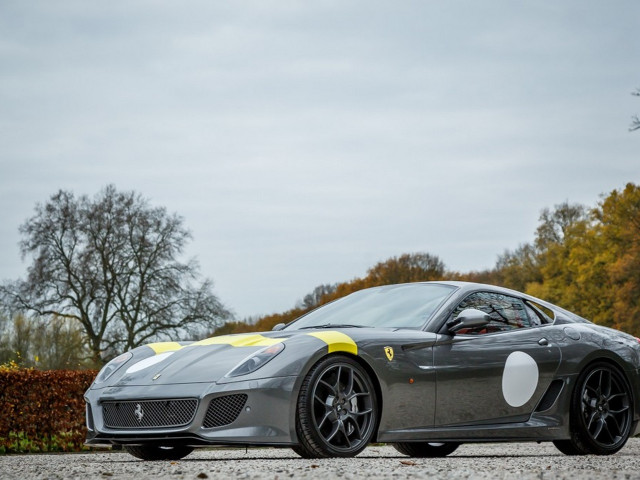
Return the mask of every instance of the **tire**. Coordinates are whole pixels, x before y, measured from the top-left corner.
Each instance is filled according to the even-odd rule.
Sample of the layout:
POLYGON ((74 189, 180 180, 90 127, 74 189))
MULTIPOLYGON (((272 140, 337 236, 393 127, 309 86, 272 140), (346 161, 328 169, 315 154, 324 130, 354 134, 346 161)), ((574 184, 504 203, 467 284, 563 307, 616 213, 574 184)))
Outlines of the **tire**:
POLYGON ((394 443, 393 446, 396 450, 402 454, 412 457, 427 458, 444 457, 454 452, 460 445, 460 443, 447 442, 445 443, 421 442, 402 442, 398 443, 394 443))
POLYGON ((597 362, 585 369, 578 378, 571 400, 570 421, 570 440, 554 440, 554 445, 563 453, 570 455, 584 455, 588 454, 609 455, 616 453, 624 446, 629 437, 633 417, 631 389, 623 373, 617 367, 605 362, 597 362))
POLYGON ((353 457, 362 451, 372 439, 376 429, 378 409, 375 388, 368 374, 360 364, 347 356, 335 355, 323 359, 313 367, 303 381, 297 403, 296 432, 300 443, 292 449, 304 458, 353 457))
POLYGON ((194 449, 193 447, 183 446, 169 446, 147 445, 141 445, 137 446, 129 445, 125 445, 124 448, 127 452, 139 459, 152 461, 163 460, 178 460, 190 454, 194 449))

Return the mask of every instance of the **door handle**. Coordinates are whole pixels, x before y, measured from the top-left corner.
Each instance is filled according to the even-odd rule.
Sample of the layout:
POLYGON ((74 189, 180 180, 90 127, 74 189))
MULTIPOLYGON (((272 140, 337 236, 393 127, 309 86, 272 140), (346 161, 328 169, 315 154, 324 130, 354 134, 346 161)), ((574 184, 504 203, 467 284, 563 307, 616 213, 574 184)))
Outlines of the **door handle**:
POLYGON ((541 338, 538 342, 539 345, 543 346, 547 346, 549 343, 547 339, 545 338, 541 338))

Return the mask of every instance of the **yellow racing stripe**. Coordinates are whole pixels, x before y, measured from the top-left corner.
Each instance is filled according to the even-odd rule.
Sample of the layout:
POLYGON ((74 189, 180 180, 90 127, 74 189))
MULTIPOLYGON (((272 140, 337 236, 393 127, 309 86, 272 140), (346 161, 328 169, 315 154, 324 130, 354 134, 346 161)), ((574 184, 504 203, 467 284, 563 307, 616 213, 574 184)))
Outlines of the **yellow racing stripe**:
POLYGON ((145 345, 154 350, 156 355, 162 353, 169 351, 174 351, 179 350, 184 347, 177 342, 158 342, 145 345))
MULTIPOLYGON (((157 354, 172 351, 176 351, 186 347, 194 347, 212 345, 228 345, 236 347, 250 347, 270 346, 286 340, 282 338, 271 338, 256 334, 237 334, 235 335, 224 335, 209 338, 183 346, 176 342, 161 342, 146 344, 157 354)), ((353 339, 344 333, 336 331, 324 331, 307 334, 319 339, 327 344, 329 353, 338 352, 346 352, 357 355, 358 351, 357 345, 353 339)))
POLYGON ((358 351, 357 345, 352 338, 345 334, 337 331, 325 331, 321 332, 311 333, 307 334, 317 338, 325 342, 328 346, 328 353, 339 352, 348 352, 357 355, 358 351))
POLYGON ((226 335, 213 337, 190 344, 189 346, 201 346, 219 344, 225 344, 237 347, 250 346, 269 346, 283 341, 285 339, 279 338, 270 338, 257 334, 242 334, 238 335, 226 335))

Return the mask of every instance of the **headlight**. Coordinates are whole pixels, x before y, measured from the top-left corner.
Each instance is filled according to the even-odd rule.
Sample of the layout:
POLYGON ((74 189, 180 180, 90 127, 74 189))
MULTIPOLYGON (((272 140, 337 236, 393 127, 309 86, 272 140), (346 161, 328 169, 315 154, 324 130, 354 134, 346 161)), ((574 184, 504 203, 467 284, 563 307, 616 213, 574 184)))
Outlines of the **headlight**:
POLYGON ((104 382, 134 355, 130 352, 126 352, 113 359, 104 366, 96 377, 95 382, 97 384, 104 382))
POLYGON ((284 350, 285 346, 283 343, 277 343, 252 354, 243 360, 228 373, 224 377, 235 377, 245 375, 255 371, 263 366, 284 350))

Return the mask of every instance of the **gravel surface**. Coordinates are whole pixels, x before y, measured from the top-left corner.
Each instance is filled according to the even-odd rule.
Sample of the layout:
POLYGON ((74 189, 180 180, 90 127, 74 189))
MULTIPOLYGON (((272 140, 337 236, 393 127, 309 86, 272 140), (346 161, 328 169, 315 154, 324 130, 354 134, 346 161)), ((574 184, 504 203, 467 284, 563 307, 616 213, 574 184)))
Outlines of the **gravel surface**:
POLYGON ((449 457, 436 459, 414 459, 400 455, 391 446, 371 446, 356 458, 311 460, 302 459, 289 449, 256 448, 247 450, 218 448, 197 450, 181 461, 147 462, 138 460, 124 452, 68 454, 12 455, 0 456, 0 479, 132 479, 139 480, 164 478, 177 479, 286 479, 290 478, 339 479, 514 479, 522 480, 537 479, 551 480, 556 479, 580 480, 599 479, 640 479, 640 438, 634 438, 618 454, 606 457, 591 456, 577 457, 563 456, 551 443, 465 444, 449 457))

